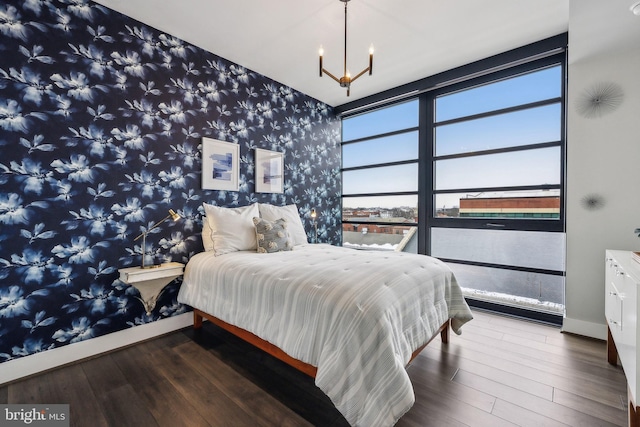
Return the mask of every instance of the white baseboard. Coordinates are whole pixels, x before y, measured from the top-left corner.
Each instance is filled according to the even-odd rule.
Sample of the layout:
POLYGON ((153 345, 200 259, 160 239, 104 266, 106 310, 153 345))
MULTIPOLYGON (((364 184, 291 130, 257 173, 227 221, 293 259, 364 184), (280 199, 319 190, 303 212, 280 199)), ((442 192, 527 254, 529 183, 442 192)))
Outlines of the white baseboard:
POLYGON ((566 332, 602 340, 607 340, 607 328, 605 323, 598 323, 588 322, 576 319, 565 317, 563 320, 562 332, 566 332))
POLYGON ((0 385, 83 359, 97 355, 187 327, 193 324, 193 314, 189 312, 146 324, 130 328, 95 338, 63 346, 58 348, 11 360, 0 364, 0 385))

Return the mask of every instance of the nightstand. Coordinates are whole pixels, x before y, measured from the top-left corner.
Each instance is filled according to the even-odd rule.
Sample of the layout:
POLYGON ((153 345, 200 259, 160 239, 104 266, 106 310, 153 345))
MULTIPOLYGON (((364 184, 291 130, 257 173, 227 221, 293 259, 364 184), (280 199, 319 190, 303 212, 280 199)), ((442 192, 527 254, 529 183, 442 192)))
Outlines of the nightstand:
POLYGON ((184 264, 176 262, 171 262, 148 268, 134 267, 120 269, 120 280, 135 287, 139 290, 141 297, 140 299, 143 304, 148 315, 150 315, 154 308, 159 297, 166 285, 182 275, 184 270, 184 264))

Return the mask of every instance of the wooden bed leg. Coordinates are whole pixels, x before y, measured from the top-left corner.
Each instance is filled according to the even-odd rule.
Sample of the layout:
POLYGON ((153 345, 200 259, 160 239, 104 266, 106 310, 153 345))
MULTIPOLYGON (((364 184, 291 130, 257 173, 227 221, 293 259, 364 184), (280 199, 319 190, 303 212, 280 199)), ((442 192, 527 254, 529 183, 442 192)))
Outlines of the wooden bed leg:
POLYGON ((448 320, 444 328, 442 329, 440 334, 442 343, 446 344, 449 342, 449 338, 450 320, 448 320))
POLYGON ((203 318, 199 311, 194 309, 193 314, 194 319, 193 320, 193 328, 196 329, 201 329, 202 327, 203 322, 203 318))

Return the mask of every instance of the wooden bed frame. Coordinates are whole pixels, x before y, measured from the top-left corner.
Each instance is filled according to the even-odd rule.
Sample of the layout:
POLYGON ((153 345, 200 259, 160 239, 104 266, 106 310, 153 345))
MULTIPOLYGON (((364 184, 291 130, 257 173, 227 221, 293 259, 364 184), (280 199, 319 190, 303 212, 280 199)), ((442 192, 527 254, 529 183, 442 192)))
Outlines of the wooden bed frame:
MULTIPOLYGON (((316 367, 301 361, 290 356, 283 351, 278 347, 264 340, 252 333, 243 329, 225 322, 211 315, 194 308, 193 310, 194 320, 193 329, 200 329, 204 318, 260 349, 315 379, 317 371, 316 367)), ((438 330, 430 340, 415 351, 413 353, 409 363, 439 334, 443 343, 448 343, 449 338, 450 320, 449 318, 438 330)))

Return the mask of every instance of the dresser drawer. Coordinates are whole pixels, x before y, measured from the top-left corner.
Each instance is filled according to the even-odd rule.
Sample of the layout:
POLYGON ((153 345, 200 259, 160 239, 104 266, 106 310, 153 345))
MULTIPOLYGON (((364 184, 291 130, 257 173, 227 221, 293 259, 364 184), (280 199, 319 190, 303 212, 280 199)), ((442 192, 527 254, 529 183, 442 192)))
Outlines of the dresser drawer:
POLYGON ((612 332, 616 338, 620 338, 619 334, 622 329, 622 315, 624 295, 619 290, 614 281, 610 281, 608 280, 606 284, 605 303, 605 311, 606 319, 612 332))

